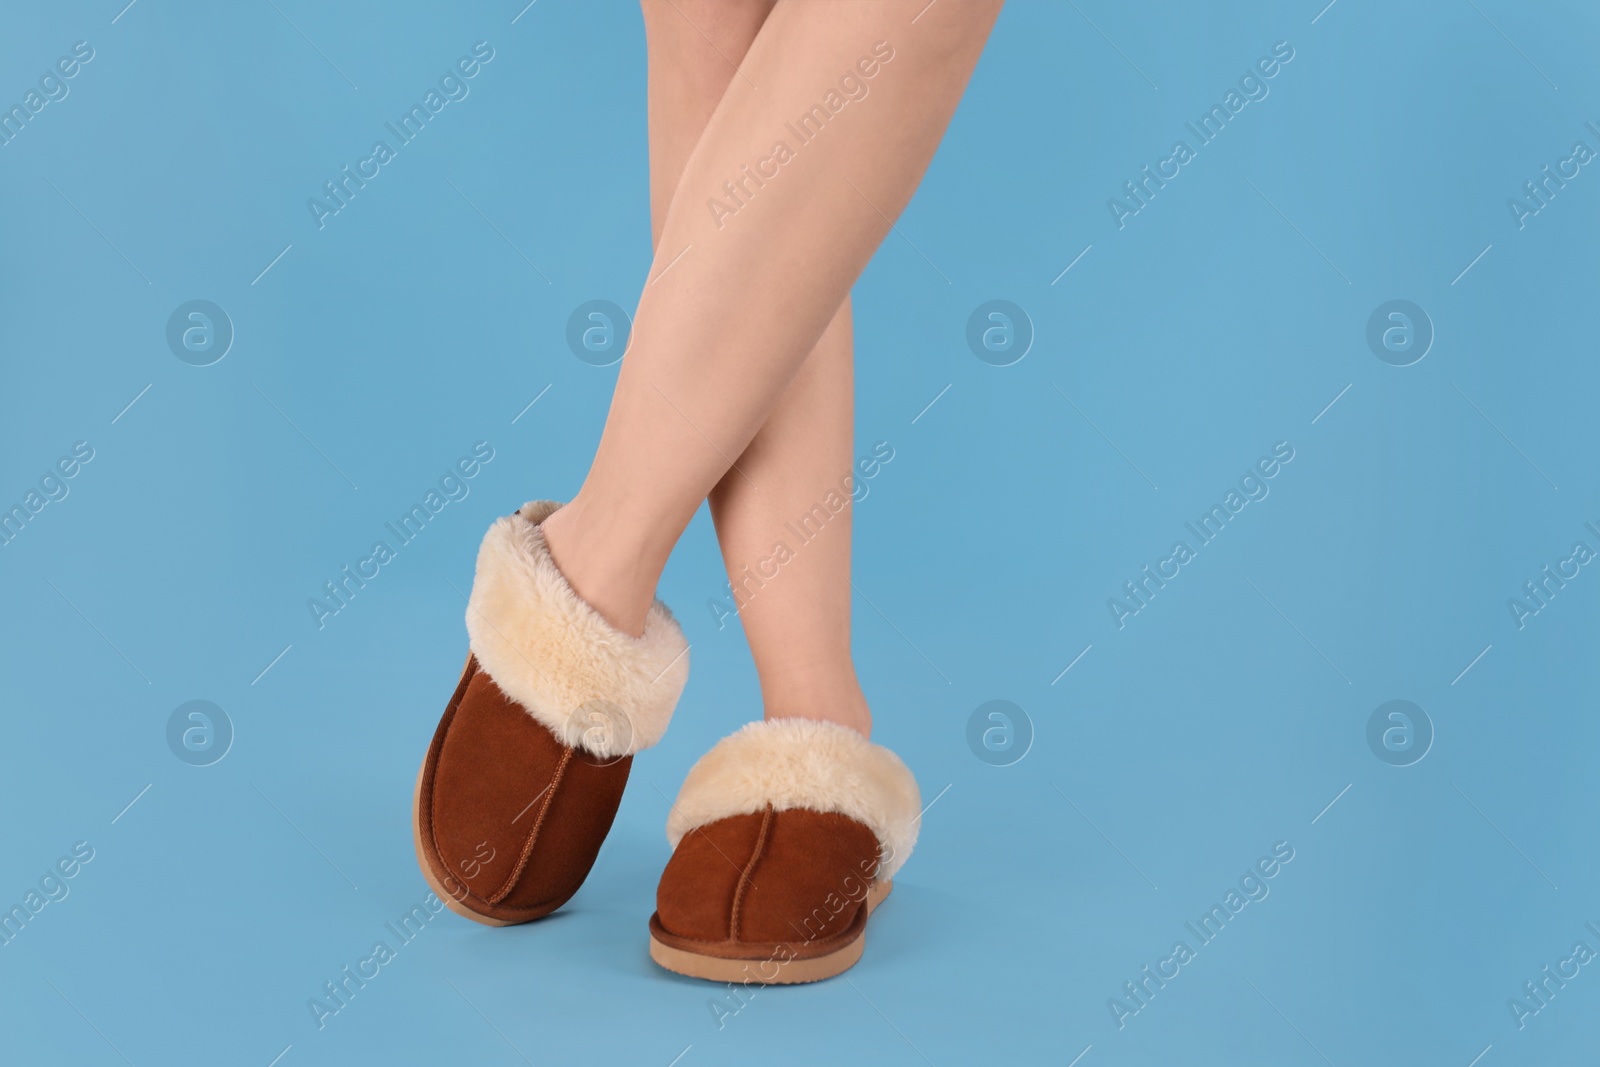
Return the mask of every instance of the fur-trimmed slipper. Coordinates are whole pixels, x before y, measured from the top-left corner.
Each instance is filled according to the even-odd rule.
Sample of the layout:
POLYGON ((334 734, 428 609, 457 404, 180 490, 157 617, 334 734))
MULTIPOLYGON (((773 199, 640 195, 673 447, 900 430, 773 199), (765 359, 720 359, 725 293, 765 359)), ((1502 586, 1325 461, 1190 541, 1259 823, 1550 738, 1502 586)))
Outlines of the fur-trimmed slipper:
POLYGON ((912 852, 920 819, 920 794, 912 773, 895 754, 845 726, 825 721, 791 718, 751 723, 718 743, 689 772, 668 820, 668 840, 675 849, 658 886, 657 911, 650 921, 652 959, 670 971, 719 982, 781 984, 817 981, 843 973, 862 956, 867 916, 890 893, 892 878, 912 852))
POLYGON ((667 726, 689 671, 686 639, 665 605, 656 600, 639 639, 618 631, 575 594, 553 562, 538 525, 561 505, 537 500, 493 524, 481 544, 467 615, 471 654, 421 767, 414 798, 414 839, 422 871, 433 890, 455 912, 491 926, 536 920, 562 906, 581 886, 615 817, 635 752, 657 743, 667 726))

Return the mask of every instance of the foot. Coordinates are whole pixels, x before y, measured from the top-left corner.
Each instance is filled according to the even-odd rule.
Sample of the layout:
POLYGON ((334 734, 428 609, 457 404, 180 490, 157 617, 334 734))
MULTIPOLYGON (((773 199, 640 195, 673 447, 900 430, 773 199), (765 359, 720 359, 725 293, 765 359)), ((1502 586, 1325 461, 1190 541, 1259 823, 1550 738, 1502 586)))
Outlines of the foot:
POLYGON ((669 818, 668 835, 675 848, 658 887, 658 908, 650 923, 652 959, 672 971, 713 981, 776 984, 816 981, 841 973, 861 958, 866 921, 915 845, 921 797, 910 771, 892 752, 835 723, 791 718, 750 724, 717 744, 689 773, 669 818))
POLYGON ((463 675, 437 729, 419 776, 414 802, 414 838, 423 873, 440 898, 457 913, 494 926, 533 920, 559 908, 581 887, 612 822, 625 786, 633 754, 660 740, 688 675, 687 643, 665 606, 654 601, 635 637, 620 632, 575 595, 547 551, 538 526, 558 505, 537 501, 496 522, 483 541, 467 615, 471 652, 463 675))

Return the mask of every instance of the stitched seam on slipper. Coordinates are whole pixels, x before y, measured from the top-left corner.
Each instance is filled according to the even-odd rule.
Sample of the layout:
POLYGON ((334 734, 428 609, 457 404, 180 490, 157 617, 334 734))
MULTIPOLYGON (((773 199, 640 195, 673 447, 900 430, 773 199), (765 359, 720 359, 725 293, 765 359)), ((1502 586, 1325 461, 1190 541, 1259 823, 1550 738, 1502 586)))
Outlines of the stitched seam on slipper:
POLYGON ((546 794, 545 800, 527 837, 518 862, 505 883, 492 897, 486 898, 489 904, 497 904, 513 891, 525 870, 547 814, 564 780, 565 771, 573 756, 574 749, 566 747, 554 773, 546 794))
POLYGON ((742 872, 736 885, 729 920, 729 942, 738 942, 738 927, 745 889, 751 882, 751 875, 763 852, 771 823, 775 815, 773 808, 769 803, 766 809, 751 856, 742 872))
MULTIPOLYGON (((436 780, 438 762, 435 758, 429 774, 430 786, 428 798, 429 814, 429 840, 434 853, 446 868, 441 883, 447 878, 463 889, 468 897, 476 897, 472 890, 453 875, 444 857, 444 852, 438 841, 437 795, 436 780)), ((480 669, 470 651, 463 679, 458 684, 458 690, 445 710, 451 721, 445 731, 445 736, 439 739, 439 749, 441 757, 450 732, 456 724, 456 716, 470 686, 471 677, 480 669)), ((462 904, 461 899, 450 893, 451 898, 462 904)))

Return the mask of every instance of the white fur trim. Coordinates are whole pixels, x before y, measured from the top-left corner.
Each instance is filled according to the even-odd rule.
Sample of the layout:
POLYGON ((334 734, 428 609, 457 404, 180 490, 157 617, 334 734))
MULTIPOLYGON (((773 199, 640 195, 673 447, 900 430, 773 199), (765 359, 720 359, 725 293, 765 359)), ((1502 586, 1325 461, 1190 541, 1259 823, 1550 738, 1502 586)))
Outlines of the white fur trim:
POLYGON ((753 722, 718 742, 689 772, 668 820, 667 835, 673 849, 688 831, 730 816, 760 812, 769 804, 777 810, 800 808, 843 814, 872 829, 881 846, 880 880, 894 876, 912 852, 920 824, 920 793, 912 772, 892 751, 839 724, 817 720, 786 718, 753 722))
POLYGON ((538 525, 561 505, 555 501, 535 501, 493 524, 482 542, 466 618, 471 648, 483 670, 509 696, 566 743, 607 759, 628 755, 655 744, 663 734, 688 676, 688 644, 667 607, 657 599, 648 613, 643 635, 636 638, 617 630, 575 594, 552 560, 538 525))

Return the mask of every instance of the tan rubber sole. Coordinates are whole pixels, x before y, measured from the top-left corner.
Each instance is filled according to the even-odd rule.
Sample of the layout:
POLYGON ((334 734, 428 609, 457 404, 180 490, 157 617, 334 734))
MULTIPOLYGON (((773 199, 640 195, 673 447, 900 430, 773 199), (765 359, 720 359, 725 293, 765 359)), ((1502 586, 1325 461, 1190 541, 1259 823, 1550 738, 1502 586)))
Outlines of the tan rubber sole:
MULTIPOLYGON (((770 959, 734 959, 705 955, 667 945, 652 935, 650 941, 650 957, 665 969, 690 977, 722 983, 759 984, 803 984, 835 977, 855 965, 862 956, 865 946, 865 925, 860 933, 849 943, 826 955, 811 958, 777 961, 770 959), (778 973, 769 978, 764 970, 775 965, 778 973)), ((866 902, 868 916, 889 894, 893 886, 892 880, 874 883, 867 893, 866 902)))
POLYGON ((413 809, 413 841, 421 871, 428 885, 439 898, 452 912, 478 923, 493 927, 520 925, 519 921, 499 919, 476 912, 462 904, 445 888, 435 876, 425 854, 421 837, 420 820, 421 788, 426 766, 425 758, 414 788, 413 809))

